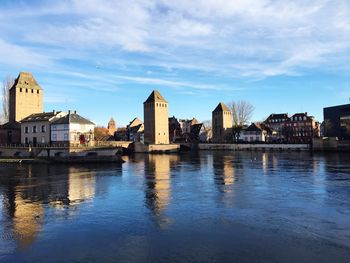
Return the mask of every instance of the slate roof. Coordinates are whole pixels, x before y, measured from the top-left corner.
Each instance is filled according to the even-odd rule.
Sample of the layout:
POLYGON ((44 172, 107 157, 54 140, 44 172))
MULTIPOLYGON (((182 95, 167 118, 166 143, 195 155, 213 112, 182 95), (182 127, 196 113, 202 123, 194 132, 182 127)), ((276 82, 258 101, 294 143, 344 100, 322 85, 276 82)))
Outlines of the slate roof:
POLYGON ((20 123, 18 122, 8 122, 2 125, 0 125, 0 129, 8 130, 9 129, 20 129, 20 123))
POLYGON ((167 102, 157 90, 154 90, 147 99, 144 103, 160 102, 164 102, 167 103, 167 102))
POLYGON ((39 121, 37 122, 44 121, 48 121, 53 117, 62 112, 60 111, 56 112, 52 112, 36 113, 32 114, 21 120, 21 122, 30 122, 39 121))
POLYGON ((220 102, 216 108, 215 108, 213 112, 219 112, 226 111, 230 111, 230 109, 222 102, 220 102))
POLYGON ((289 118, 287 113, 281 113, 279 114, 271 114, 265 121, 265 122, 269 122, 268 121, 273 119, 276 120, 283 120, 281 119, 287 120, 289 118))
POLYGON ((70 113, 65 116, 58 119, 53 122, 53 124, 68 124, 72 123, 85 124, 91 124, 95 125, 96 124, 92 122, 75 113, 70 113))
POLYGON ((11 89, 15 87, 22 88, 27 88, 37 90, 42 90, 42 89, 37 82, 31 73, 27 72, 20 72, 13 85, 11 88, 11 89))

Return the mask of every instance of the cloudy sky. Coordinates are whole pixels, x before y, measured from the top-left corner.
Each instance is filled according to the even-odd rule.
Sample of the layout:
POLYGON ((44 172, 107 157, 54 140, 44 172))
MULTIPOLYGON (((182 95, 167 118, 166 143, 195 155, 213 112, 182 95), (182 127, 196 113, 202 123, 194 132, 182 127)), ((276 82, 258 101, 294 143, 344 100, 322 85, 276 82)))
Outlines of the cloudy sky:
POLYGON ((0 77, 11 76, 16 77, 20 71, 31 71, 44 90, 44 107, 46 111, 76 109, 83 115, 103 126, 112 115, 119 125, 125 125, 134 117, 143 117, 142 103, 153 89, 158 89, 169 102, 169 114, 181 118, 196 117, 201 120, 211 119, 211 112, 220 101, 247 100, 255 106, 254 120, 260 121, 271 113, 286 112, 308 112, 321 121, 323 107, 350 102, 350 2, 346 0, 275 0, 118 0, 0 0, 0 77))

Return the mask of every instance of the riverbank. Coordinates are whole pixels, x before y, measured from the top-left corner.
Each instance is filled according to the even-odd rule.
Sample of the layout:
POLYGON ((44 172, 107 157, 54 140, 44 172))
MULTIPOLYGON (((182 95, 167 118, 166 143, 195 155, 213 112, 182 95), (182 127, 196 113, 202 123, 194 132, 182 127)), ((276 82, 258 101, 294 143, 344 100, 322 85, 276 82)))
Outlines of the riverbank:
POLYGON ((0 158, 0 163, 31 163, 29 164, 36 163, 42 163, 46 164, 55 163, 116 163, 121 164, 125 162, 122 158, 121 156, 68 156, 70 157, 66 157, 36 158, 0 158))

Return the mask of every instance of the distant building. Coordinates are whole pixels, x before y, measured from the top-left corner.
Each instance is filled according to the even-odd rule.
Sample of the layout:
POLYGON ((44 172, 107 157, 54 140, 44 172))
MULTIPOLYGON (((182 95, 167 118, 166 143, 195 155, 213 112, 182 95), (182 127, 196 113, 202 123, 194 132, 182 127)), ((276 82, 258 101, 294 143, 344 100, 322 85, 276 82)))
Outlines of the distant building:
POLYGON ((331 107, 324 108, 324 121, 323 126, 324 132, 324 136, 329 137, 337 137, 340 139, 350 139, 350 104, 345 104, 347 105, 342 105, 331 107))
POLYGON ((179 121, 173 116, 168 119, 169 127, 169 138, 170 142, 174 142, 181 141, 182 137, 182 130, 179 121))
POLYGON ((212 141, 216 143, 227 143, 232 141, 232 129, 233 123, 232 118, 232 114, 230 110, 225 104, 221 102, 217 106, 212 113, 212 141))
POLYGON ((127 132, 127 140, 130 141, 139 142, 143 142, 144 140, 144 125, 141 120, 137 119, 139 118, 134 118, 129 124, 126 128, 127 132))
POLYGON ((202 123, 196 123, 198 124, 193 124, 191 127, 190 138, 191 142, 195 142, 204 143, 209 142, 209 141, 211 137, 211 131, 205 127, 206 126, 202 123))
POLYGON ((306 113, 296 113, 286 121, 284 129, 284 137, 287 142, 296 143, 311 143, 314 137, 319 137, 320 133, 320 126, 318 122, 316 122, 313 116, 310 116, 306 113))
POLYGON ((161 95, 158 91, 154 90, 144 103, 144 142, 147 144, 169 144, 169 136, 168 115, 168 103, 161 95))
POLYGON ((271 139, 271 141, 280 142, 284 140, 284 133, 283 135, 285 125, 289 118, 287 113, 283 113, 279 114, 271 114, 263 123, 267 126, 272 130, 271 139))
POLYGON ((116 127, 116 123, 114 119, 112 118, 111 117, 110 121, 109 121, 107 126, 108 132, 109 135, 114 136, 117 129, 116 127))
POLYGON ((21 138, 22 144, 31 144, 35 146, 38 144, 50 144, 51 140, 51 128, 50 126, 53 121, 64 116, 66 114, 60 111, 56 112, 55 110, 51 112, 37 113, 29 115, 29 116, 21 120, 21 138))
POLYGON ((94 132, 95 124, 79 115, 78 115, 75 110, 72 114, 70 110, 67 115, 56 120, 52 122, 51 127, 51 140, 52 144, 60 144, 72 146, 87 145, 92 143, 94 139, 94 132))
POLYGON ((115 137, 114 135, 116 141, 127 141, 128 139, 127 129, 125 127, 121 127, 120 129, 119 127, 115 133, 115 137))
POLYGON ((180 126, 182 130, 182 134, 187 134, 185 133, 189 134, 191 131, 191 126, 199 123, 197 119, 193 118, 190 120, 180 119, 179 122, 180 126))
POLYGON ((245 141, 246 142, 267 142, 269 141, 269 137, 271 133, 271 129, 266 126, 263 124, 252 123, 250 126, 242 130, 240 136, 241 140, 245 141))
POLYGON ((34 113, 43 113, 43 91, 36 81, 31 73, 24 72, 20 72, 13 85, 9 91, 9 121, 3 125, 0 126, 0 144, 15 144, 21 142, 21 134, 20 121, 26 117, 34 113))

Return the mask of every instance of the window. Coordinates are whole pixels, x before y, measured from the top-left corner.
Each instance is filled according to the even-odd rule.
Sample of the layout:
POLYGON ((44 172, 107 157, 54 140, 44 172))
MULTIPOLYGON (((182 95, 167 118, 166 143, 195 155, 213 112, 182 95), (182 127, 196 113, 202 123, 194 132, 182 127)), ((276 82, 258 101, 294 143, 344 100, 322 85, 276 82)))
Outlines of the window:
POLYGON ((52 134, 52 141, 57 141, 57 134, 52 134))
POLYGON ((37 90, 37 94, 39 94, 39 90, 37 90))
POLYGON ((25 131, 23 131, 27 134, 29 130, 28 127, 25 127, 25 131))
POLYGON ((50 126, 52 127, 52 130, 56 130, 57 128, 57 126, 55 125, 50 126))
POLYGON ((20 88, 20 92, 22 92, 22 88, 20 88))
POLYGON ((28 89, 26 89, 26 93, 28 93, 28 89))
POLYGON ((41 139, 41 143, 43 143, 44 145, 45 141, 45 137, 42 137, 41 139))
POLYGON ((66 141, 70 140, 68 138, 68 133, 64 133, 64 140, 66 141))
POLYGON ((34 93, 34 91, 35 90, 31 89, 31 93, 34 93))
POLYGON ((25 144, 28 144, 28 137, 25 137, 25 144))
POLYGON ((43 125, 41 127, 41 132, 46 132, 46 127, 47 126, 43 125))
POLYGON ((37 132, 37 127, 35 126, 32 127, 32 132, 35 133, 37 132))

